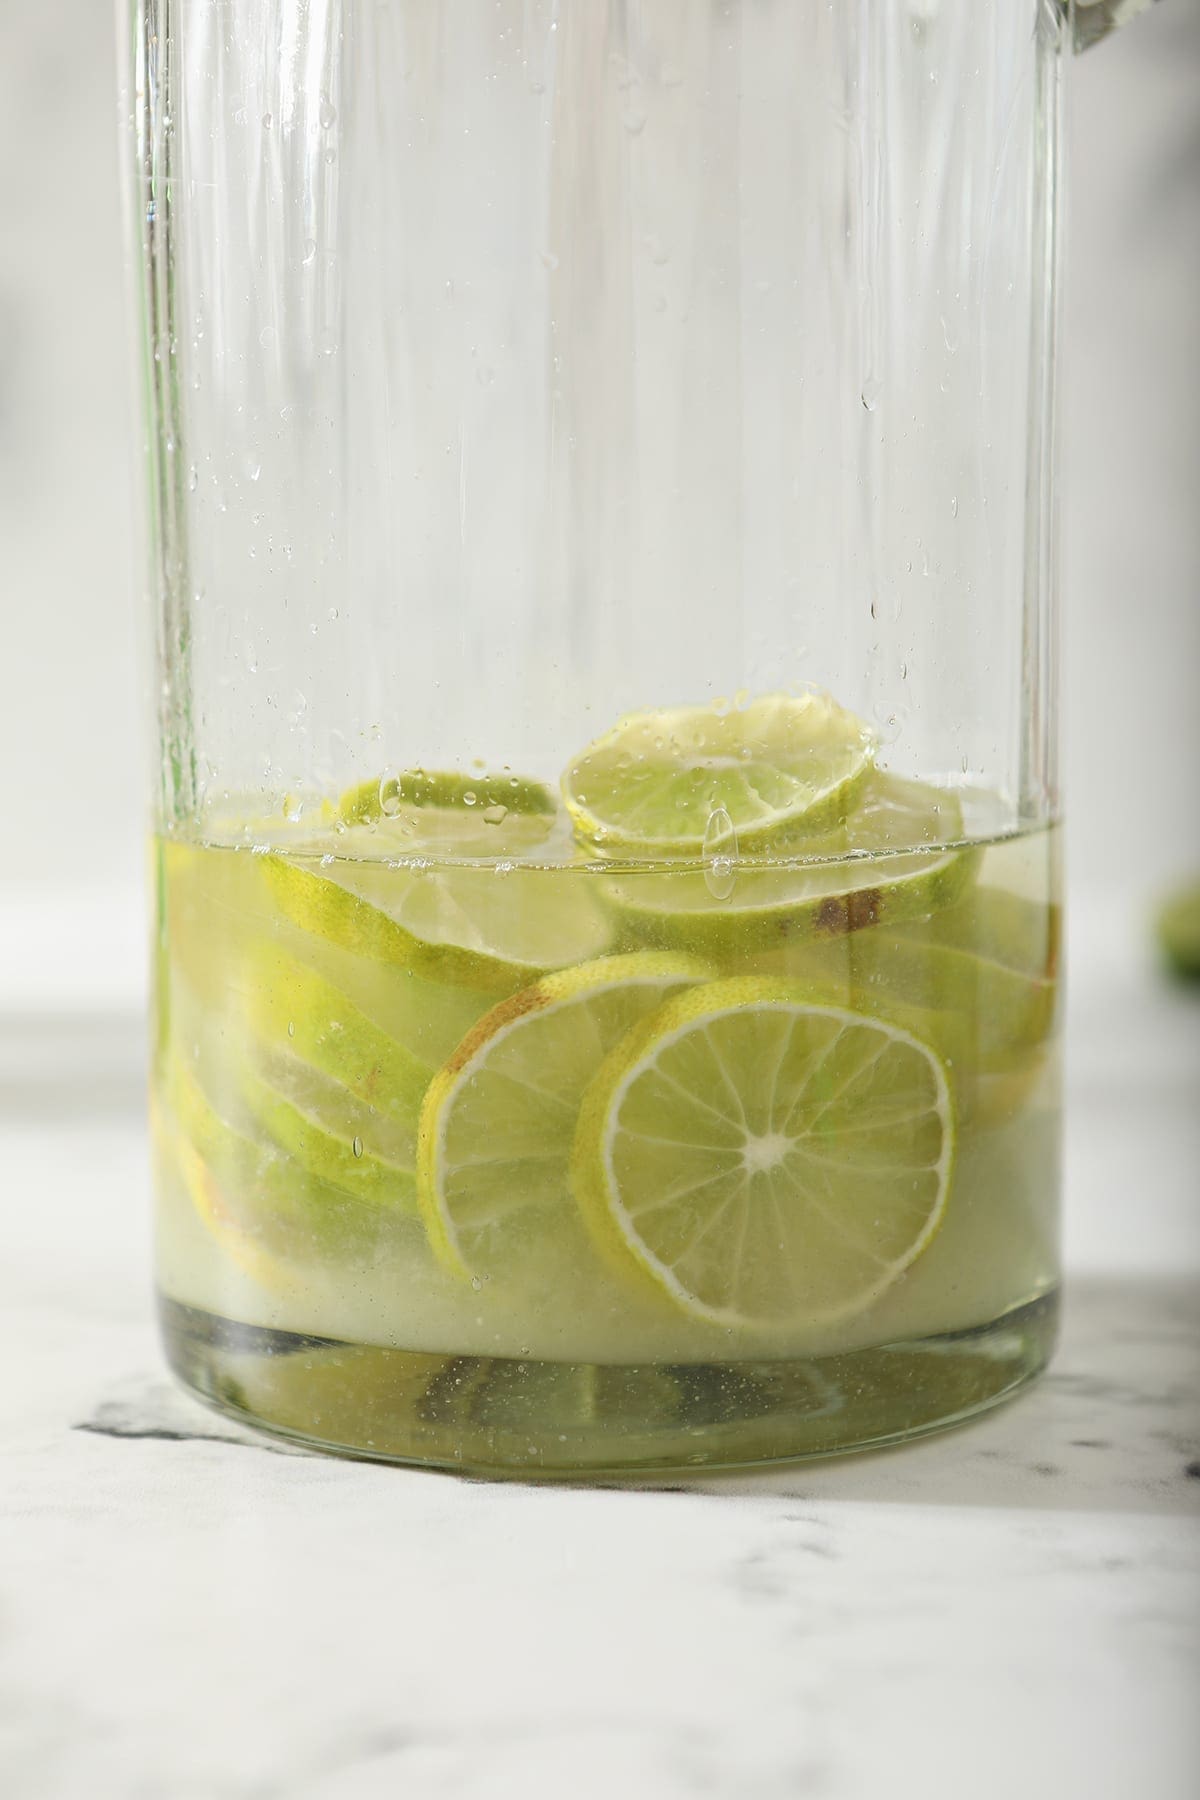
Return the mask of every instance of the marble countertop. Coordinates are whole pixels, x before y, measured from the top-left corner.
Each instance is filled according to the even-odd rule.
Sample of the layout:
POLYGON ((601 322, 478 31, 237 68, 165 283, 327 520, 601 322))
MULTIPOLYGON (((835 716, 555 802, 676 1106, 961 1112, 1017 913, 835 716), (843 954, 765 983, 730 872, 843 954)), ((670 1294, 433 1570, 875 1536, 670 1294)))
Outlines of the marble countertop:
POLYGON ((193 1403, 164 1374, 151 1322, 146 1224, 148 1180, 134 1029, 113 1038, 97 1080, 98 1043, 78 1032, 71 1080, 52 1040, 0 1020, 0 1294, 0 1790, 18 1800, 373 1800, 378 1797, 801 1800, 1074 1800, 1189 1800, 1200 1788, 1200 1195, 1200 1007, 1135 970, 1075 1003, 1068 1158, 1068 1297, 1064 1342, 1049 1377, 1027 1397, 971 1427, 903 1450, 768 1473, 623 1489, 497 1485, 318 1458, 255 1439, 193 1403))

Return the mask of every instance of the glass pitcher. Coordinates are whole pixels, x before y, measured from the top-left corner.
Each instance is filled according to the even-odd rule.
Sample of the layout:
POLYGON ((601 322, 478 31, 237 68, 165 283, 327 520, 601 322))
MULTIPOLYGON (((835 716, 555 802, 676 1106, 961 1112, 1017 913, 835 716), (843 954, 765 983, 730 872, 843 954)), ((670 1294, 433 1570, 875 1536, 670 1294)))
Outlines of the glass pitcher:
POLYGON ((1027 1383, 1050 1354, 1057 1310, 1059 885, 1053 510, 1054 291, 1062 51, 1124 10, 1035 0, 668 0, 135 0, 127 59, 136 155, 156 659, 153 1126, 162 1325, 171 1365, 198 1394, 237 1416, 331 1450, 482 1471, 560 1474, 764 1462, 894 1441, 968 1417, 1027 1383))

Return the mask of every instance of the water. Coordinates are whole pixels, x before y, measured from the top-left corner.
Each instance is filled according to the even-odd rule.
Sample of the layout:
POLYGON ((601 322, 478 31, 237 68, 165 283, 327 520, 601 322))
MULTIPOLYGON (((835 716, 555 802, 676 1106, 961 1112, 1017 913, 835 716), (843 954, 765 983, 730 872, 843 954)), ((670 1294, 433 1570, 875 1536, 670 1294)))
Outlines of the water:
MULTIPOLYGON (((712 870, 538 862, 516 815, 508 869, 447 856, 397 857, 387 829, 346 849, 351 833, 290 831, 244 817, 196 842, 158 841, 154 1118, 158 1179, 158 1266, 169 1352, 187 1381, 229 1410, 335 1448, 484 1469, 559 1472, 772 1460, 904 1437, 977 1411, 1037 1372, 1052 1341, 1058 1273, 1057 834, 1045 828, 974 844, 771 867, 735 863, 713 888, 712 870), (722 1315, 702 1286, 684 1303, 616 1245, 578 1149, 579 1084, 672 993, 696 994, 710 980, 746 982, 904 1033, 944 1072, 952 1147, 942 1210, 912 1258, 896 1235, 896 1172, 911 1149, 902 1125, 887 1128, 836 1203, 864 1243, 750 1232, 739 1304, 722 1315), (660 996, 622 989, 605 1014, 566 1013, 533 1073, 518 1060, 497 1097, 477 1048, 612 957, 681 972, 660 996), (569 967, 537 989, 537 960, 550 944, 569 967), (773 1260, 804 1300, 781 1306, 773 1260), (866 1186, 880 1162, 890 1169, 877 1207, 866 1186), (438 1106, 447 1092, 464 1108, 456 1126, 438 1106), (864 1284, 855 1256, 881 1271, 864 1284)), ((753 1076, 757 1023, 741 1060, 747 1112, 766 1103, 753 1076)), ((824 1143, 844 1184, 844 1144, 824 1143)), ((913 1113, 886 1095, 881 1120, 913 1113)))

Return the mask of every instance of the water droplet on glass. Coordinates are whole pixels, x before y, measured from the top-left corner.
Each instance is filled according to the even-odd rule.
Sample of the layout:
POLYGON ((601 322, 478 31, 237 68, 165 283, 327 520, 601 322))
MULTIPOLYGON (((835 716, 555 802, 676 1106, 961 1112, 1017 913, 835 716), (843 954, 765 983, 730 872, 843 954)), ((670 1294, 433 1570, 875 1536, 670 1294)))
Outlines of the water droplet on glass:
POLYGON ((295 1021, 289 1020, 287 1027, 287 1034, 289 1038, 294 1038, 295 1032, 295 1021))
POLYGON ((264 129, 270 129, 273 124, 273 117, 271 111, 267 111, 263 113, 261 122, 264 129))
POLYGON ((863 384, 860 395, 862 407, 869 413, 873 413, 878 409, 881 391, 881 384, 876 378, 868 378, 863 384))
POLYGON ((497 803, 489 806, 484 810, 482 817, 485 823, 496 826, 503 824, 508 815, 508 808, 502 804, 497 803))
POLYGON ((394 817, 400 813, 402 804, 399 780, 393 776, 385 776, 380 779, 378 790, 378 803, 381 811, 385 816, 394 817))
POLYGON ((713 898, 722 901, 729 899, 733 892, 736 880, 735 861, 737 854, 736 834, 730 814, 721 804, 711 810, 707 825, 703 845, 705 884, 713 898))
POLYGON ((481 364, 476 368, 476 379, 479 386, 484 387, 490 386, 494 378, 494 371, 489 365, 481 364))
POLYGON ((198 471, 196 465, 192 463, 188 470, 187 483, 189 491, 195 492, 198 485, 198 471))
POLYGON ((477 1275, 471 1277, 471 1287, 477 1292, 481 1290, 483 1285, 482 1279, 477 1275))
POLYGON ((243 467, 247 479, 252 482, 257 482, 261 474, 261 459, 253 452, 249 452, 244 460, 243 467))
POLYGON ((322 128, 329 129, 336 121, 336 112, 327 95, 321 95, 318 112, 318 122, 322 128))
POLYGON ((328 610, 328 618, 330 622, 336 622, 339 617, 339 610, 335 607, 330 607, 328 610))
POLYGON ((361 1158, 363 1154, 364 1148, 362 1138, 356 1135, 352 1141, 352 1147, 353 1153, 356 1158, 361 1158))
POLYGON ((952 517, 957 518, 959 510, 959 504, 957 496, 951 498, 951 509, 952 517))
POLYGON ((304 265, 310 264, 315 260, 317 249, 317 245, 314 239, 309 238, 304 240, 302 254, 302 261, 304 265))
POLYGON ((551 251, 543 251, 540 256, 540 260, 542 264, 548 271, 553 272, 559 268, 559 257, 551 251))

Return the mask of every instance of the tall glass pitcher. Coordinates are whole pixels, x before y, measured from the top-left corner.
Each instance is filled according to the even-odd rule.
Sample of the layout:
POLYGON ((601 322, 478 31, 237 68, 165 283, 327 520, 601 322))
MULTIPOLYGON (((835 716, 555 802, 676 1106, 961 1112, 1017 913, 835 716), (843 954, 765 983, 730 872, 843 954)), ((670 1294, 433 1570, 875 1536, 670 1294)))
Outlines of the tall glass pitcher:
MULTIPOLYGON (((966 1417, 1037 1373, 1052 1345, 1058 1281, 1058 886, 1053 481, 1054 290, 1061 70, 1075 15, 1045 0, 509 0, 135 0, 128 70, 136 139, 157 660, 154 1128, 162 1326, 173 1367, 217 1406, 317 1444, 386 1458, 542 1473, 765 1461, 893 1440, 966 1417)), ((1080 8, 1093 36, 1114 6, 1080 8)))

